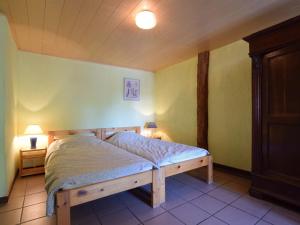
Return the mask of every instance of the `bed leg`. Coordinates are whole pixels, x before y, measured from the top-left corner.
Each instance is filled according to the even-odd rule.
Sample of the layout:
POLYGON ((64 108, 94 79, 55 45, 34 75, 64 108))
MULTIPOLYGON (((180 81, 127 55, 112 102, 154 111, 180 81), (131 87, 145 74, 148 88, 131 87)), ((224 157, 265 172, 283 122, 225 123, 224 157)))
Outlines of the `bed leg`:
POLYGON ((152 192, 152 207, 155 208, 159 206, 160 204, 165 202, 165 173, 164 168, 159 168, 161 169, 154 169, 153 172, 152 192))
POLYGON ((213 159, 211 155, 209 156, 208 157, 207 173, 207 183, 209 184, 213 183, 213 159))
POLYGON ((70 214, 70 209, 69 192, 67 191, 61 191, 56 194, 57 200, 57 212, 56 210, 57 218, 57 225, 71 225, 70 214))

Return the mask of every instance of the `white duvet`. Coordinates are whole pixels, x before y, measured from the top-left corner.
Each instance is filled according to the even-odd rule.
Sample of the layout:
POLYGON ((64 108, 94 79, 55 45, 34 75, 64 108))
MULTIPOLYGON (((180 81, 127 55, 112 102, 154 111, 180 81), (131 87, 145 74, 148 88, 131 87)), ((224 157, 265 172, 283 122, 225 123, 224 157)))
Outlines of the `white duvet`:
POLYGON ((118 132, 106 140, 108 142, 118 147, 142 157, 154 163, 156 167, 166 166, 167 165, 184 161, 189 160, 208 155, 209 153, 207 150, 200 148, 177 143, 169 142, 156 139, 148 138, 138 134, 131 132, 118 132))
POLYGON ((122 177, 150 170, 153 168, 153 163, 135 155, 120 149, 110 144, 93 137, 75 136, 53 142, 49 147, 48 150, 45 163, 45 169, 46 189, 48 193, 47 206, 47 215, 52 215, 54 211, 54 207, 55 193, 61 189, 69 189, 122 177))

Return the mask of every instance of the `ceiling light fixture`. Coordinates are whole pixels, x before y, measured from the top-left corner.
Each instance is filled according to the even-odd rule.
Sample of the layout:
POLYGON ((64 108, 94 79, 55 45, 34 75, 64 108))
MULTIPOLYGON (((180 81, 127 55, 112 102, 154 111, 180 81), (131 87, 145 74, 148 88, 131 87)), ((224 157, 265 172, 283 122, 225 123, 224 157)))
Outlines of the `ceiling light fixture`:
POLYGON ((146 10, 144 10, 139 12, 138 12, 135 18, 136 25, 140 28, 143 29, 151 29, 155 27, 156 25, 156 17, 154 13, 150 11, 146 10))

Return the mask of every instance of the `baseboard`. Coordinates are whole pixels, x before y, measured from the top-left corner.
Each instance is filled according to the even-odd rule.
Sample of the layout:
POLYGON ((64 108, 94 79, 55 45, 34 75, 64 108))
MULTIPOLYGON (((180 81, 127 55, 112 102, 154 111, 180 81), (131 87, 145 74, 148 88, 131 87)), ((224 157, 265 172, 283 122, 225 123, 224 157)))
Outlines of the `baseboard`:
POLYGON ((0 204, 3 204, 8 202, 9 196, 2 196, 4 197, 0 197, 0 204))
POLYGON ((13 188, 14 184, 19 172, 18 168, 17 170, 13 180, 12 184, 11 184, 8 196, 6 196, 0 197, 0 204, 3 204, 8 202, 9 198, 10 195, 13 188))
POLYGON ((214 163, 214 168, 218 170, 223 171, 227 173, 229 173, 233 175, 239 176, 247 179, 251 179, 251 172, 249 171, 244 170, 235 168, 233 167, 228 166, 216 163, 214 163))

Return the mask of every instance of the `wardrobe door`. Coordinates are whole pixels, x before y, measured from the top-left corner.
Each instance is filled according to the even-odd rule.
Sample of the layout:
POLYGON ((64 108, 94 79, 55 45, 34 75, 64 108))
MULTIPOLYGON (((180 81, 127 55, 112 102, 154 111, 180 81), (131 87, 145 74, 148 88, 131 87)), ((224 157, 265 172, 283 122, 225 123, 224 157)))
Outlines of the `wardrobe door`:
POLYGON ((287 47, 267 54, 263 56, 262 87, 262 150, 262 158, 261 165, 263 175, 275 180, 288 184, 287 186, 278 186, 276 192, 283 193, 286 191, 291 193, 284 193, 296 197, 292 190, 300 188, 300 44, 298 42, 287 47))

